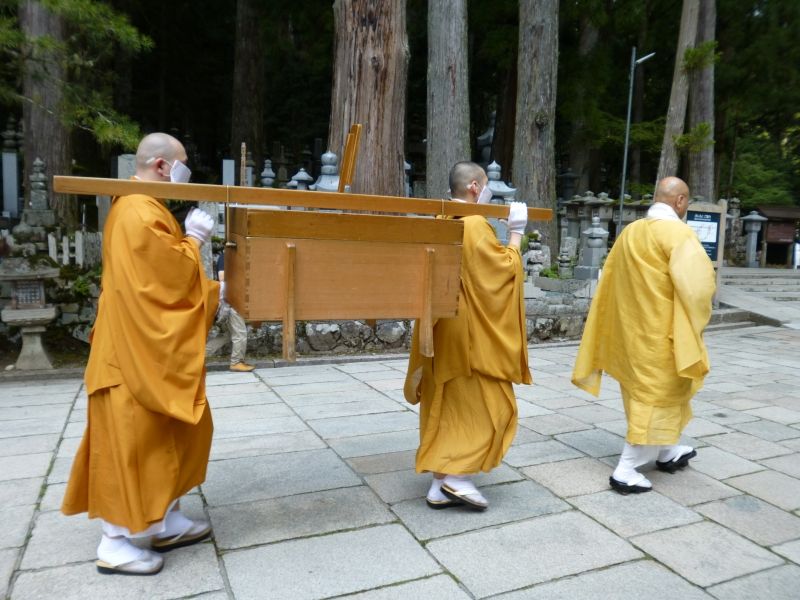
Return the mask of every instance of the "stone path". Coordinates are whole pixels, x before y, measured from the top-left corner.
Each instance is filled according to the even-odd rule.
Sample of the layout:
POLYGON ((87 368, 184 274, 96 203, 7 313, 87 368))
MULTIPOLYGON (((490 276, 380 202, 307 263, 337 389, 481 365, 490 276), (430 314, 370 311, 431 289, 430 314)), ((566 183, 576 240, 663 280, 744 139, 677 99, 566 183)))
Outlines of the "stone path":
POLYGON ((65 518, 57 511, 70 465, 84 427, 86 398, 79 379, 0 381, 0 596, 16 599, 158 598, 257 599, 350 597, 368 600, 412 598, 594 599, 599 598, 693 599, 798 598, 800 585, 800 331, 755 326, 708 334, 714 371, 694 403, 695 417, 685 433, 700 450, 690 469, 675 475, 650 471, 656 492, 627 498, 609 491, 607 480, 622 444, 625 426, 617 384, 608 379, 597 402, 568 383, 576 345, 536 346, 531 351, 535 385, 517 387, 521 420, 516 442, 500 468, 477 479, 492 507, 478 514, 459 509, 432 512, 423 502, 429 479, 413 472, 418 416, 401 398, 405 359, 257 370, 252 374, 212 373, 207 379, 216 428, 207 482, 183 503, 188 515, 212 520, 215 540, 172 552, 162 574, 148 578, 100 576, 92 563, 100 527, 84 517, 65 518))

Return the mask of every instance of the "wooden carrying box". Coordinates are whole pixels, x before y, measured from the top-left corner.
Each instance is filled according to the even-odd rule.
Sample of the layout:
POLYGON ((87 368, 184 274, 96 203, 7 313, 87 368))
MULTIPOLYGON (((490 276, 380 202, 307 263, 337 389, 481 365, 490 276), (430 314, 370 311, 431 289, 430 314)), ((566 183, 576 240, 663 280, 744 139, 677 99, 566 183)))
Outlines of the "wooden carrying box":
POLYGON ((463 225, 460 221, 416 217, 306 211, 270 210, 231 206, 229 214, 228 245, 225 251, 226 296, 237 311, 249 321, 279 320, 283 322, 283 354, 287 360, 295 360, 295 320, 376 319, 401 318, 420 319, 420 348, 425 355, 433 355, 432 328, 435 319, 456 316, 458 302, 463 225))

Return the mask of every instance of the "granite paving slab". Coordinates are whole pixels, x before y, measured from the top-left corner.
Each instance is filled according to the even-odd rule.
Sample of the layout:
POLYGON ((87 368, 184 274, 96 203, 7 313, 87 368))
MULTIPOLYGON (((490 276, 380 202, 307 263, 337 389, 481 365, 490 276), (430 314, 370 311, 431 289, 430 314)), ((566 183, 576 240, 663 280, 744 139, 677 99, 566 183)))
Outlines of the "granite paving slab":
POLYGON ((556 435, 555 439, 576 449, 590 456, 598 458, 599 457, 619 455, 624 445, 625 439, 602 429, 590 429, 590 430, 567 433, 556 435))
MULTIPOLYGON (((338 403, 314 405, 298 406, 293 407, 295 411, 302 419, 324 419, 336 417, 341 417, 398 411, 405 411, 404 407, 392 400, 385 397, 378 397, 365 400, 338 403)), ((800 437, 800 431, 798 431, 798 437, 800 437)))
POLYGON ((25 455, 50 452, 54 451, 59 442, 59 434, 47 434, 45 435, 36 435, 13 437, 9 437, 0 439, 0 457, 19 455, 25 455))
POLYGON ((547 487, 557 495, 563 497, 582 495, 607 490, 609 486, 609 478, 613 469, 603 463, 592 458, 580 458, 542 464, 523 468, 522 471, 525 475, 547 487))
POLYGON ((718 448, 708 447, 698 451, 697 457, 691 461, 692 468, 716 479, 726 479, 738 475, 754 472, 765 469, 762 465, 745 459, 731 453, 718 448))
POLYGON ((230 420, 223 418, 214 420, 214 437, 218 439, 259 435, 281 433, 288 433, 308 430, 307 425, 299 418, 295 416, 287 416, 271 418, 230 420))
POLYGON ((785 510, 795 510, 800 508, 800 480, 778 472, 769 470, 736 477, 726 480, 727 483, 752 495, 763 499, 785 510))
POLYGON ((66 483, 46 485, 44 494, 39 505, 39 510, 42 511, 60 510, 63 499, 66 489, 66 483))
POLYGON ((544 435, 551 435, 588 429, 592 426, 585 423, 557 413, 551 414, 520 419, 519 424, 534 431, 544 435))
POLYGON ((559 411, 564 415, 584 422, 588 424, 596 424, 609 421, 619 420, 621 416, 619 411, 595 404, 588 404, 590 405, 568 408, 559 411))
MULTIPOLYGON (((419 474, 413 469, 368 475, 364 477, 366 482, 385 503, 392 504, 405 500, 424 497, 427 493, 430 486, 432 477, 430 473, 419 474)), ((519 480, 523 478, 513 469, 503 464, 490 472, 475 474, 474 481, 478 487, 519 480)))
POLYGON ((528 443, 510 447, 511 448, 504 458, 504 462, 514 467, 520 467, 580 457, 583 455, 580 452, 555 440, 528 443))
POLYGON ((522 400, 517 400, 518 417, 522 419, 552 414, 552 410, 544 408, 533 403, 522 400))
POLYGON ((297 495, 269 500, 245 503, 209 509, 218 547, 224 550, 252 546, 290 539, 322 534, 390 522, 397 519, 366 486, 356 487, 297 495))
POLYGON ((730 432, 730 429, 701 417, 695 416, 684 429, 683 434, 693 437, 700 437, 708 435, 715 435, 730 432))
POLYGON ((766 407, 748 410, 747 413, 761 418, 766 419, 787 425, 792 424, 800 423, 800 411, 796 410, 792 410, 778 406, 770 406, 766 407))
POLYGON ((404 451, 351 458, 347 459, 348 464, 359 474, 366 475, 413 469, 415 465, 416 450, 407 450, 404 451))
POLYGON ((784 562, 779 557, 742 537, 719 525, 708 522, 700 522, 676 528, 650 533, 631 539, 637 546, 681 576, 698 585, 705 587, 775 566, 784 562))
POLYGON ((759 461, 765 466, 771 469, 779 471, 793 477, 800 479, 800 453, 788 455, 759 461))
POLYGON ((580 510, 606 526, 622 537, 629 537, 662 529, 684 525, 702 520, 701 516, 691 510, 654 491, 638 495, 623 495, 611 490, 593 494, 571 498, 570 502, 580 510))
POLYGON ((411 412, 403 410, 402 412, 394 412, 311 420, 307 421, 308 425, 322 437, 326 439, 358 436, 407 430, 417 430, 419 426, 419 417, 411 412))
POLYGON ((798 429, 772 421, 762 419, 760 420, 732 425, 734 429, 768 441, 777 442, 800 437, 800 429, 798 429))
POLYGON ((94 561, 74 564, 33 571, 21 571, 15 583, 11 595, 11 600, 26 600, 52 597, 56 589, 58 600, 85 600, 89 598, 112 598, 116 600, 164 600, 187 597, 224 588, 224 583, 217 565, 217 557, 212 543, 201 543, 174 551, 167 555, 164 568, 158 577, 111 577, 98 574, 94 561))
POLYGON ((761 597, 767 597, 771 600, 796 600, 800 591, 800 567, 793 565, 786 565, 777 568, 764 571, 709 588, 709 592, 719 600, 750 600, 761 597))
POLYGON ((209 463, 206 482, 201 486, 209 506, 217 506, 257 500, 263 500, 302 493, 360 485, 361 481, 344 462, 330 450, 324 449, 271 455, 265 455, 216 461, 209 463))
POLYGON ((647 476, 653 485, 653 489, 679 503, 686 506, 692 506, 698 504, 738 495, 742 492, 692 468, 687 468, 672 474, 656 470, 648 471, 647 476))
POLYGON ((439 573, 441 568, 400 525, 384 525, 360 530, 284 542, 238 551, 226 553, 223 559, 236 600, 263 599, 265 590, 269 590, 271 600, 298 600, 322 598, 360 591, 419 578, 439 573))
POLYGON ((694 507, 696 511, 761 545, 770 546, 793 540, 800 539, 800 518, 782 510, 757 498, 747 495, 742 495, 694 507))
POLYGON ((710 600, 712 597, 652 560, 640 560, 590 572, 548 583, 544 583, 527 589, 497 596, 497 600, 610 600, 640 598, 644 600, 710 600))
POLYGON ((517 521, 546 514, 568 510, 569 505, 555 496, 545 488, 532 481, 522 481, 508 484, 482 487, 481 491, 490 503, 490 507, 485 511, 476 511, 460 506, 436 512, 442 516, 433 517, 431 508, 427 506, 423 498, 406 501, 393 505, 392 509, 417 539, 426 540, 483 528, 488 526, 517 521))
POLYGON ((328 445, 343 458, 349 458, 389 453, 417 449, 419 442, 419 430, 407 430, 405 431, 332 439, 327 440, 328 445))
POLYGON ((5 599, 8 589, 8 585, 10 581, 20 550, 16 548, 9 548, 7 549, 0 549, 0 597, 5 599))
POLYGON ((785 557, 796 564, 800 564, 800 540, 794 540, 796 541, 789 542, 772 547, 773 551, 785 557))
POLYGON ((38 501, 44 479, 43 477, 33 477, 35 478, 17 479, 0 481, 0 507, 9 508, 18 506, 33 505, 38 501))
POLYGON ((471 598, 449 575, 438 575, 432 577, 380 588, 365 592, 344 596, 347 600, 402 600, 408 599, 467 600, 471 598))
POLYGON ((295 432, 223 438, 215 437, 212 442, 210 460, 223 460, 233 458, 239 458, 269 454, 275 454, 325 448, 325 443, 313 432, 309 430, 295 432))
POLYGON ((53 456, 49 451, 41 453, 0 457, 0 481, 6 481, 16 479, 26 479, 44 476, 48 472, 53 456))
POLYGON ((546 581, 639 558, 643 555, 627 542, 577 511, 569 511, 433 541, 427 544, 427 549, 477 597, 481 598, 526 587, 546 581))

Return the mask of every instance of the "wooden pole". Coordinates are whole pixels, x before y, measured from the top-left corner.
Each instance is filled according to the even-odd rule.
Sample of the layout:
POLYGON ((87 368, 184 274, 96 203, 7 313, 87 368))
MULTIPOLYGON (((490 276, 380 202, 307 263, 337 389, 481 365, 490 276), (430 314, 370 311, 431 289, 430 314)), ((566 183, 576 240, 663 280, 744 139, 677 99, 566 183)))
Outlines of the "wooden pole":
MULTIPOLYGON (((407 214, 460 216, 481 215, 485 217, 508 218, 510 208, 506 205, 466 203, 440 199, 436 200, 377 195, 333 193, 326 192, 200 184, 188 184, 80 177, 54 176, 53 191, 60 193, 78 195, 106 195, 114 197, 132 194, 142 194, 161 199, 195 200, 228 204, 257 205, 277 205, 324 209, 381 212, 407 214)), ((552 219, 552 210, 541 208, 528 208, 528 221, 548 221, 552 219)))

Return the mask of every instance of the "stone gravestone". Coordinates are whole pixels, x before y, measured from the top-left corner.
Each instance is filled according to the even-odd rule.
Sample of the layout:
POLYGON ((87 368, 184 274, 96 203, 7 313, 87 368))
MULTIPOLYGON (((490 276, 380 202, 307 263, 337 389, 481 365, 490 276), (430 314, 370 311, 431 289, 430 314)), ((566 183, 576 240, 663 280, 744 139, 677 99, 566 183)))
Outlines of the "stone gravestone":
POLYGON ((607 240, 608 232, 600 227, 599 217, 592 217, 591 227, 583 232, 585 241, 581 253, 579 264, 574 270, 574 277, 581 280, 592 279, 598 279, 599 275, 600 266, 607 251, 607 240))
POLYGON ((16 133, 14 130, 14 120, 13 116, 9 116, 8 124, 6 130, 2 132, 3 145, 2 152, 3 209, 3 212, 8 214, 9 217, 18 218, 19 194, 19 174, 18 157, 16 141, 16 133))

